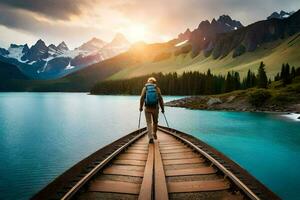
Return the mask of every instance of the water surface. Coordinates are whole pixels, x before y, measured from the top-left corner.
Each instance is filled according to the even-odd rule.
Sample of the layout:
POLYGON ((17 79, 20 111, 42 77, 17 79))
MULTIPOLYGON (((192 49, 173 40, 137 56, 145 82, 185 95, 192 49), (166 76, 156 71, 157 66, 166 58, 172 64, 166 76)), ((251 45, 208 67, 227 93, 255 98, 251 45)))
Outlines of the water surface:
MULTIPOLYGON (((139 98, 135 96, 92 96, 81 93, 0 93, 0 199, 27 199, 64 171, 80 160, 107 144, 136 129, 138 124, 138 108, 139 98)), ((222 112, 190 110, 178 108, 166 108, 166 113, 171 126, 194 135, 215 147, 237 162, 284 199, 294 199, 298 197, 300 175, 298 171, 300 166, 300 123, 277 115, 257 113, 222 112)), ((162 116, 160 116, 160 124, 165 125, 162 116)), ((176 97, 167 97, 167 101, 176 97)), ((144 127, 144 116, 141 123, 144 127)))

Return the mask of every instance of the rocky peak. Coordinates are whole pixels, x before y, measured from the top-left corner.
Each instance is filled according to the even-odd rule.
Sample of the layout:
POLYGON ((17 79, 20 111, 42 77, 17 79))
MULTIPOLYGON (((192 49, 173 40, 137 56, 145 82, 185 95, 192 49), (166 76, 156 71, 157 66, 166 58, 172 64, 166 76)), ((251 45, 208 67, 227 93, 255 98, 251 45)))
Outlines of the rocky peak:
POLYGON ((207 20, 203 21, 201 21, 198 27, 198 29, 206 28, 206 27, 210 26, 210 22, 207 20))
POLYGON ((29 51, 29 48, 27 44, 26 43, 23 47, 22 53, 27 53, 25 52, 29 51))
POLYGON ((290 16, 295 12, 291 11, 293 12, 287 12, 282 10, 278 13, 279 12, 273 12, 269 17, 268 15, 267 19, 275 19, 273 18, 278 19, 282 19, 286 18, 290 16))
POLYGON ((99 50, 105 46, 106 44, 106 42, 102 40, 95 37, 93 38, 79 47, 78 49, 86 51, 95 51, 99 50))
POLYGON ((35 61, 47 58, 48 56, 48 48, 43 40, 39 39, 24 55, 22 58, 24 60, 35 61))
POLYGON ((243 27, 243 26, 240 21, 235 20, 231 20, 233 19, 228 15, 224 15, 220 16, 218 20, 217 19, 218 23, 224 24, 222 25, 230 26, 232 30, 233 30, 243 27))
POLYGON ((64 41, 60 43, 57 47, 58 50, 63 51, 68 51, 69 49, 64 41))
POLYGON ((125 37, 123 34, 119 33, 117 33, 113 39, 111 43, 111 45, 128 45, 129 43, 129 42, 125 37))
POLYGON ((50 49, 56 50, 58 48, 53 44, 51 44, 47 47, 50 49))
POLYGON ((40 48, 47 48, 47 47, 44 41, 40 39, 39 39, 33 47, 40 48))

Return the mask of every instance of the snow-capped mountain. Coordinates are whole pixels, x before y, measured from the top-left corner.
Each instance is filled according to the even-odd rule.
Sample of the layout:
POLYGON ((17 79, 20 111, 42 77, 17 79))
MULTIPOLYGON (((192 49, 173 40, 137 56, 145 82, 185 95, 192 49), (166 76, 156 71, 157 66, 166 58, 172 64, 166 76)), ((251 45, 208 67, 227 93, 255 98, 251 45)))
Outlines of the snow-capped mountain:
POLYGON ((293 12, 286 12, 281 10, 278 14, 278 12, 274 12, 268 17, 267 18, 267 19, 271 19, 275 18, 280 19, 288 18, 290 16, 295 12, 291 11, 293 12))
POLYGON ((79 47, 72 50, 69 49, 65 42, 62 42, 58 45, 50 44, 48 47, 42 39, 38 40, 34 45, 29 48, 27 44, 21 45, 11 44, 9 48, 7 49, 0 48, 0 60, 6 62, 16 65, 24 74, 34 79, 53 79, 61 77, 90 65, 112 57, 128 50, 130 46, 130 44, 123 35, 117 34, 112 41, 108 43, 96 38, 90 40, 79 47))

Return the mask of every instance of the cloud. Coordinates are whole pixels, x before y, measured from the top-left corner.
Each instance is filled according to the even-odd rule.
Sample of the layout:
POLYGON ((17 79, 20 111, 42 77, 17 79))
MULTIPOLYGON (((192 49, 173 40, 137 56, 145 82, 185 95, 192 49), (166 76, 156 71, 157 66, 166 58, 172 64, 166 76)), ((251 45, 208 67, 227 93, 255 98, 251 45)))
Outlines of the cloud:
POLYGON ((80 15, 84 6, 90 5, 90 1, 86 0, 0 0, 0 4, 16 9, 20 9, 29 11, 55 19, 69 20, 72 15, 80 15))
POLYGON ((148 32, 146 42, 154 42, 166 38, 175 37, 187 28, 195 29, 202 20, 211 20, 223 14, 228 14, 234 19, 239 20, 245 25, 264 19, 274 11, 284 10, 289 11, 300 9, 300 0, 290 0, 287 2, 280 0, 267 0, 263 1, 257 0, 248 1, 238 0, 155 0, 148 1, 140 0, 34 0, 0 0, 0 24, 11 29, 50 41, 67 40, 74 44, 78 44, 91 37, 95 36, 105 40, 110 40, 115 33, 120 31, 129 37, 130 33, 129 29, 136 25, 141 25, 145 26, 148 32))

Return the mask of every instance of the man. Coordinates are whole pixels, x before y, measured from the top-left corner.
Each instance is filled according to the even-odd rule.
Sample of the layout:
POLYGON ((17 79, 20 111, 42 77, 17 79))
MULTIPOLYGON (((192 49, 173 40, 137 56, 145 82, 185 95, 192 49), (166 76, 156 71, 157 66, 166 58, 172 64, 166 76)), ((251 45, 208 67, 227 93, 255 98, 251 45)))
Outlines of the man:
POLYGON ((157 130, 159 107, 160 105, 161 111, 163 114, 164 112, 164 106, 163 99, 161 93, 160 88, 156 86, 156 80, 154 77, 150 77, 145 85, 145 86, 142 91, 140 101, 140 112, 144 111, 143 110, 143 106, 145 106, 145 116, 147 124, 149 143, 153 143, 153 138, 157 140, 157 136, 156 134, 157 130))

